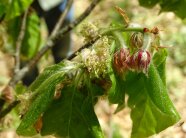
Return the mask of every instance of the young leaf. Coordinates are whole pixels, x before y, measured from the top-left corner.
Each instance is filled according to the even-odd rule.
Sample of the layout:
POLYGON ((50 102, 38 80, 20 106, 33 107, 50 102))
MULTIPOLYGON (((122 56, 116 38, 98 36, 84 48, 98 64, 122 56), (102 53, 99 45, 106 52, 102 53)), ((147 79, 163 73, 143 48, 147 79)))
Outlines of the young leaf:
MULTIPOLYGON (((30 106, 27 112, 24 116, 21 123, 18 128, 17 131, 18 134, 27 136, 36 134, 36 130, 33 127, 40 115, 45 112, 49 105, 52 101, 54 97, 55 88, 57 84, 61 82, 65 79, 65 75, 66 71, 64 66, 61 66, 61 69, 59 69, 59 65, 55 65, 45 70, 38 78, 33 84, 30 89, 31 91, 32 89, 34 94, 34 98, 32 98, 33 101, 30 106), (58 67, 55 67, 56 66, 58 67), (54 73, 51 73, 52 72, 54 73)), ((70 71, 69 69, 68 71, 70 71)))
POLYGON ((43 118, 43 127, 41 131, 42 136, 43 135, 54 135, 58 137, 62 137, 83 138, 102 138, 103 136, 98 120, 94 111, 91 95, 88 95, 83 93, 79 91, 75 88, 71 86, 68 86, 62 89, 62 90, 60 99, 53 101, 53 102, 46 112, 44 113, 43 118))
POLYGON ((179 120, 179 116, 170 99, 168 95, 167 89, 166 88, 157 70, 153 64, 151 64, 149 70, 148 76, 149 74, 149 76, 145 78, 145 84, 148 94, 152 100, 155 105, 163 112, 170 115, 171 116, 175 117, 171 119, 175 120, 173 121, 179 120))
POLYGON ((163 130, 179 121, 180 117, 172 103, 167 93, 167 90, 157 70, 153 64, 154 63, 151 63, 148 74, 148 77, 143 74, 140 74, 135 77, 133 77, 133 85, 131 85, 131 82, 126 83, 127 87, 126 87, 129 98, 128 102, 129 106, 132 110, 131 113, 131 117, 133 121, 133 125, 131 137, 134 138, 140 138, 147 137, 160 132, 163 130))
POLYGON ((157 52, 156 53, 153 57, 153 62, 155 66, 156 67, 160 77, 162 80, 165 86, 166 86, 166 68, 165 70, 166 66, 166 62, 167 54, 167 50, 166 49, 162 49, 157 52))
POLYGON ((29 88, 30 92, 32 92, 39 88, 42 83, 53 75, 59 72, 65 71, 63 67, 66 65, 64 64, 66 63, 62 62, 58 64, 52 65, 44 69, 44 70, 36 79, 30 86, 29 88))
POLYGON ((110 73, 110 77, 112 84, 112 85, 109 91, 108 92, 108 98, 110 103, 117 103, 119 104, 124 103, 125 88, 123 87, 125 87, 124 82, 119 76, 113 73, 111 75, 110 73))

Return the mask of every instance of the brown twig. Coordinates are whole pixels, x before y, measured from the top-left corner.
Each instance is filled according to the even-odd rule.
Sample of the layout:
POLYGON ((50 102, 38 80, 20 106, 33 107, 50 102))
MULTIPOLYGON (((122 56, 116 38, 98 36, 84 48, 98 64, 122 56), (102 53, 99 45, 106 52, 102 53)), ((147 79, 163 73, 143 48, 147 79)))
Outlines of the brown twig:
POLYGON ((57 32, 55 36, 51 37, 50 36, 47 42, 46 41, 46 46, 43 47, 30 62, 17 73, 16 76, 11 79, 11 84, 13 85, 15 84, 23 78, 28 71, 32 69, 45 53, 54 46, 55 42, 61 38, 70 31, 74 28, 86 18, 91 12, 95 7, 101 0, 94 0, 90 5, 78 18, 68 25, 60 30, 61 31, 57 32))
POLYGON ((95 7, 101 0, 93 0, 93 1, 90 5, 78 18, 68 25, 60 30, 60 31, 57 32, 55 36, 49 38, 49 39, 46 44, 46 46, 41 49, 37 54, 29 63, 26 67, 27 68, 31 69, 40 59, 47 51, 53 47, 55 42, 61 38, 66 34, 69 32, 84 20, 91 12, 95 7))
MULTIPOLYGON (((18 73, 16 72, 19 72, 20 68, 20 55, 21 45, 25 34, 26 22, 28 11, 27 9, 24 14, 22 19, 20 31, 16 42, 16 49, 15 56, 15 60, 14 75, 18 73)), ((0 102, 1 103, 0 108, 0 113, 2 109, 4 104, 5 104, 5 101, 11 101, 13 99, 13 95, 10 89, 11 86, 13 86, 11 82, 11 80, 8 85, 2 90, 0 97, 1 97, 0 102)), ((1 117, 1 113, 0 115, 1 117)))
POLYGON ((23 17, 21 25, 20 32, 17 39, 16 44, 15 60, 15 64, 14 73, 15 75, 20 69, 20 55, 22 42, 24 38, 26 25, 26 21, 28 12, 28 10, 26 10, 23 16, 23 17))
POLYGON ((55 37, 57 33, 61 27, 64 22, 64 20, 68 13, 72 5, 73 1, 74 0, 68 0, 67 3, 65 10, 63 11, 63 15, 62 13, 59 19, 52 32, 50 37, 55 37))
POLYGON ((97 36, 97 37, 89 42, 88 42, 81 47, 76 51, 70 55, 67 59, 70 60, 74 58, 78 52, 79 52, 84 49, 89 47, 98 40, 101 36, 97 36))
POLYGON ((19 101, 15 100, 17 101, 15 101, 8 105, 8 107, 1 111, 0 118, 0 119, 4 117, 5 115, 6 117, 6 113, 7 114, 21 102, 19 101))

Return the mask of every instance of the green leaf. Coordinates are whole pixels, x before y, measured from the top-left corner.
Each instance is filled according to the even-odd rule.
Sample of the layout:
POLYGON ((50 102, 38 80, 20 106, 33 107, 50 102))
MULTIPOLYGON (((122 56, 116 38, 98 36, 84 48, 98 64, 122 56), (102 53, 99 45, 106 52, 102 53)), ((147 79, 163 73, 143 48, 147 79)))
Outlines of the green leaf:
POLYGON ((20 15, 29 7, 33 0, 12 0, 10 1, 9 2, 6 11, 6 20, 9 20, 14 18, 20 15))
POLYGON ((6 10, 6 4, 3 0, 3 2, 0 2, 0 19, 2 15, 3 16, 6 10))
POLYGON ((37 120, 40 116, 43 112, 44 113, 52 101, 53 99, 56 85, 61 82, 65 79, 65 75, 64 66, 61 66, 61 69, 59 69, 59 65, 55 65, 58 67, 53 66, 47 69, 37 78, 36 82, 34 82, 30 89, 31 90, 33 90, 34 96, 33 100, 31 104, 23 118, 17 130, 17 132, 19 135, 23 135, 28 136, 36 134, 36 130, 33 127, 37 120), (50 73, 53 72, 52 74, 50 73), (48 73, 48 77, 47 75, 48 73))
POLYGON ((133 85, 129 84, 132 82, 125 83, 129 87, 126 87, 129 98, 128 102, 129 106, 132 110, 131 113, 131 117, 133 121, 133 125, 131 137, 134 138, 142 138, 147 137, 160 132, 163 130, 179 121, 180 117, 170 99, 167 93, 167 90, 161 78, 160 77, 159 73, 153 64, 154 63, 151 63, 148 74, 148 77, 143 74, 138 74, 135 78, 135 74, 133 74, 133 85))
POLYGON ((185 13, 186 1, 184 0, 139 0, 140 5, 148 8, 152 8, 153 7, 157 4, 159 4, 161 8, 161 12, 170 11, 174 12, 176 15, 182 19, 186 18, 186 11, 185 13))
POLYGON ((179 116, 172 103, 168 95, 167 90, 161 79, 161 78, 157 70, 153 64, 151 64, 149 70, 149 75, 145 80, 147 90, 149 95, 154 103, 161 111, 170 115, 174 116, 173 120, 178 120, 179 118, 179 116))
POLYGON ((157 51, 153 57, 153 64, 157 67, 163 63, 165 60, 166 62, 166 60, 168 53, 166 49, 159 49, 161 50, 157 51))
POLYGON ((21 81, 20 83, 16 84, 15 89, 16 94, 18 94, 19 95, 24 93, 27 89, 26 85, 25 87, 24 85, 21 81))
MULTIPOLYGON (((40 20, 36 13, 34 12, 30 12, 28 16, 26 22, 25 34, 21 45, 21 58, 25 60, 31 59, 36 53, 41 45, 41 39, 40 24, 40 20)), ((22 18, 20 17, 18 17, 8 21, 8 26, 7 26, 10 39, 11 39, 14 46, 15 47, 17 39, 18 39, 19 34, 21 30, 21 26, 22 18)))
POLYGON ((182 19, 186 18, 185 8, 186 4, 186 1, 185 0, 181 0, 177 1, 173 0, 169 1, 170 0, 165 0, 160 3, 160 4, 162 11, 173 11, 176 15, 182 19))
POLYGON ((155 6, 160 0, 139 0, 139 4, 142 6, 149 8, 151 8, 155 6))
POLYGON ((22 43, 21 52, 22 56, 24 56, 24 57, 29 59, 33 57, 37 52, 39 48, 41 45, 41 39, 40 24, 40 20, 36 13, 34 12, 32 12, 28 17, 26 22, 26 26, 25 35, 22 43))
POLYGON ((53 75, 57 73, 65 71, 65 68, 62 68, 67 64, 64 62, 63 62, 53 65, 50 66, 44 69, 44 70, 36 79, 30 86, 29 88, 30 92, 32 92, 39 88, 42 83, 46 80, 48 79, 53 75))
POLYGON ((157 51, 153 57, 153 62, 155 66, 156 67, 160 77, 161 77, 161 78, 165 86, 166 84, 166 59, 168 54, 166 49, 162 49, 158 51, 158 53, 157 51))
POLYGON ((94 111, 91 95, 88 95, 84 92, 79 91, 75 88, 71 86, 68 86, 63 89, 62 90, 60 99, 53 101, 53 102, 46 112, 44 113, 43 118, 43 127, 41 131, 42 136, 43 135, 54 135, 58 137, 62 137, 83 138, 103 138, 103 134, 100 127, 98 120, 94 111))
POLYGON ((110 77, 112 84, 112 85, 109 91, 108 92, 108 98, 110 103, 123 103, 124 101, 125 90, 124 85, 124 81, 117 75, 113 73, 109 75, 111 76, 110 77))

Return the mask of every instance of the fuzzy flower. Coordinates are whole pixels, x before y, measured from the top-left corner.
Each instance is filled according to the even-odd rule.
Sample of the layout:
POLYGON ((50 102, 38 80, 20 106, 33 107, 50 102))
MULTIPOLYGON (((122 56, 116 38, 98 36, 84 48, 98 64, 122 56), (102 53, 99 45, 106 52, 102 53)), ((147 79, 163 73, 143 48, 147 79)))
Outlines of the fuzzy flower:
POLYGON ((82 26, 82 30, 80 32, 84 38, 84 41, 87 42, 94 39, 99 35, 97 26, 92 23, 87 22, 89 23, 84 23, 82 26))
POLYGON ((107 72, 107 66, 109 62, 110 57, 109 50, 109 45, 108 38, 106 37, 104 37, 100 39, 92 46, 92 49, 84 49, 81 53, 82 61, 84 65, 87 69, 90 74, 90 75, 92 78, 97 77, 97 78, 101 76, 105 76, 107 72))

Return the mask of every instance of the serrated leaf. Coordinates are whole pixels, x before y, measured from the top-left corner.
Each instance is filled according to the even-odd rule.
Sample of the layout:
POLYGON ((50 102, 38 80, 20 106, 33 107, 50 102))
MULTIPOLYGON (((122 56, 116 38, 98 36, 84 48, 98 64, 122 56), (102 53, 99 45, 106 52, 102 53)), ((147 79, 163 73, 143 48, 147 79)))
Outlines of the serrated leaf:
POLYGON ((34 0, 13 0, 9 1, 6 11, 6 20, 9 20, 14 18, 20 15, 27 9, 28 9, 28 8, 33 1, 34 0))
POLYGON ((133 121, 133 125, 131 137, 134 138, 142 138, 147 137, 160 132, 163 130, 179 121, 180 117, 170 99, 167 93, 167 90, 157 70, 153 64, 154 63, 151 63, 148 74, 148 77, 143 74, 139 74, 135 76, 135 74, 133 74, 133 79, 130 80, 133 81, 133 85, 130 84, 131 82, 126 83, 127 87, 126 87, 129 98, 128 102, 129 106, 132 110, 131 113, 131 117, 133 121))
POLYGON ((41 74, 41 78, 40 75, 35 83, 34 87, 32 86, 31 90, 33 90, 34 96, 33 101, 28 109, 28 110, 24 116, 18 128, 17 127, 17 132, 19 135, 23 135, 28 136, 36 134, 36 130, 33 127, 40 115, 45 112, 51 102, 52 102, 54 95, 56 85, 61 82, 65 79, 65 77, 64 66, 61 66, 61 70, 59 72, 59 68, 58 64, 56 68, 55 65, 49 69, 47 69, 41 74), (52 71, 53 73, 52 75, 51 73, 52 71), (48 76, 46 75, 47 73, 48 75, 48 76), (50 73, 48 73, 49 71, 50 73))
POLYGON ((58 137, 62 137, 83 138, 103 138, 103 134, 100 127, 98 120, 94 111, 91 95, 88 95, 79 91, 75 88, 71 86, 68 86, 63 89, 62 90, 61 94, 61 98, 53 102, 46 112, 44 113, 43 118, 43 127, 41 131, 42 136, 43 135, 54 135, 58 137))

